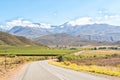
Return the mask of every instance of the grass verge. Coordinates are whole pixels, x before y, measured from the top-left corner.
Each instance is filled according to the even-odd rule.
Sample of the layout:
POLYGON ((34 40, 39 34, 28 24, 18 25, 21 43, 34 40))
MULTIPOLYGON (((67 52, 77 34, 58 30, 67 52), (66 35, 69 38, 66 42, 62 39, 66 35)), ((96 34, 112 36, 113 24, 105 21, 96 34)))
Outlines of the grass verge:
POLYGON ((117 68, 115 67, 104 66, 90 65, 91 66, 83 65, 77 65, 74 63, 69 62, 67 61, 61 62, 49 61, 50 64, 61 67, 74 70, 79 71, 84 71, 97 73, 104 74, 112 76, 116 76, 120 77, 120 69, 118 66, 117 68))

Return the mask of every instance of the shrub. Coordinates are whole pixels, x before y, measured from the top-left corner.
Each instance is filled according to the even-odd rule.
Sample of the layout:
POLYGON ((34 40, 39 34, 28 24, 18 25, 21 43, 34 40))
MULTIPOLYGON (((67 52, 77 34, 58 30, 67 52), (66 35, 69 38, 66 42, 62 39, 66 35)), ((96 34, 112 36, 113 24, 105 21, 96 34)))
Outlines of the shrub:
POLYGON ((119 64, 116 66, 120 68, 120 64, 119 64))
POLYGON ((59 62, 63 61, 63 56, 61 54, 59 57, 58 55, 58 60, 59 62))
POLYGON ((77 48, 70 48, 70 50, 77 50, 77 48))

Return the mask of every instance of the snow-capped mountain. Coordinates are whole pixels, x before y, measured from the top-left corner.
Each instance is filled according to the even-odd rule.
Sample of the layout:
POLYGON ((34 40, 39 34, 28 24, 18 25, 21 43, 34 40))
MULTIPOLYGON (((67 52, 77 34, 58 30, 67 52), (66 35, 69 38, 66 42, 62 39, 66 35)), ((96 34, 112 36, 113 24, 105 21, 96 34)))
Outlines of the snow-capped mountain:
POLYGON ((92 19, 88 18, 82 18, 84 19, 79 19, 74 21, 70 21, 61 25, 57 26, 53 26, 49 24, 37 23, 33 23, 29 21, 25 21, 20 19, 18 20, 14 20, 10 22, 7 22, 5 26, 6 26, 6 31, 9 33, 15 34, 16 35, 25 36, 29 38, 34 38, 47 35, 59 33, 66 33, 79 38, 84 38, 88 40, 105 41, 109 41, 113 42, 116 41, 120 41, 120 26, 115 26, 107 24, 99 23, 101 22, 93 21, 92 19))
POLYGON ((33 28, 34 27, 29 27, 25 26, 27 27, 16 26, 14 27, 8 31, 6 32, 13 34, 21 36, 25 36, 29 38, 38 37, 40 36, 49 34, 49 33, 48 29, 35 27, 33 28))
POLYGON ((25 36, 29 38, 38 37, 42 35, 46 35, 50 33, 50 29, 52 29, 51 25, 50 24, 40 23, 32 23, 32 22, 21 19, 16 19, 18 20, 13 20, 9 22, 8 22, 4 25, 1 26, 2 29, 6 32, 17 35, 21 36, 25 36))
POLYGON ((79 38, 84 38, 88 40, 92 40, 103 41, 119 41, 120 39, 120 26, 114 26, 106 24, 96 24, 82 25, 74 25, 76 26, 70 25, 65 25, 68 23, 61 25, 65 27, 62 27, 60 31, 63 31, 63 29, 65 33, 68 33, 74 36, 81 37, 79 38))

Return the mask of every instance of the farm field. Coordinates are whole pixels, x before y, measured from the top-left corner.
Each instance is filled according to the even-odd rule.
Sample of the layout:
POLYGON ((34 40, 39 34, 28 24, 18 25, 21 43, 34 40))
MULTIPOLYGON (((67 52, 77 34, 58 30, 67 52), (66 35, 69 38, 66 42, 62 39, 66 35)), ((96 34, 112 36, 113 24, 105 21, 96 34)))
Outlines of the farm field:
POLYGON ((43 46, 11 46, 5 45, 7 46, 3 45, 5 46, 0 46, 0 73, 1 77, 4 77, 5 76, 7 72, 11 71, 12 69, 16 69, 17 67, 26 63, 35 61, 44 60, 51 58, 55 58, 54 56, 62 55, 72 53, 78 51, 76 50, 66 49, 50 48, 43 46))
POLYGON ((120 78, 120 50, 83 50, 76 53, 68 54, 67 54, 63 56, 59 56, 58 58, 59 62, 50 62, 51 64, 66 68, 75 70, 80 71, 84 71, 97 73, 104 74, 112 76, 119 76, 120 78))
POLYGON ((0 46, 0 55, 8 54, 12 54, 15 55, 13 54, 18 55, 22 55, 20 56, 24 55, 23 56, 25 55, 27 56, 34 55, 49 55, 47 56, 52 55, 66 54, 70 53, 78 51, 77 50, 63 49, 52 48, 37 46, 0 46))
POLYGON ((82 50, 80 51, 66 55, 62 56, 62 60, 64 61, 65 60, 73 61, 71 60, 79 60, 92 59, 97 59, 95 60, 100 59, 107 58, 105 59, 116 57, 114 58, 119 57, 120 57, 120 50, 82 50))

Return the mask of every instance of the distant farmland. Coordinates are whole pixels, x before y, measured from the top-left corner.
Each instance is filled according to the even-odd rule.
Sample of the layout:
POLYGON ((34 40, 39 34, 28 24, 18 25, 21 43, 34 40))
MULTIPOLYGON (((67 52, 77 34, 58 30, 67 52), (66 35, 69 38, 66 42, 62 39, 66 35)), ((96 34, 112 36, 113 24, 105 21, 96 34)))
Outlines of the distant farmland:
POLYGON ((62 54, 66 54, 71 53, 77 51, 77 50, 63 49, 50 48, 38 46, 30 46, 26 47, 18 46, 0 46, 0 55, 2 56, 6 54, 8 54, 9 56, 9 54, 21 56, 53 56, 62 54))
POLYGON ((49 62, 54 65, 59 66, 66 68, 75 70, 80 71, 85 71, 97 73, 104 74, 112 76, 119 76, 120 78, 120 50, 111 50, 106 49, 104 50, 84 50, 76 53, 68 54, 58 57, 59 62, 49 62))

